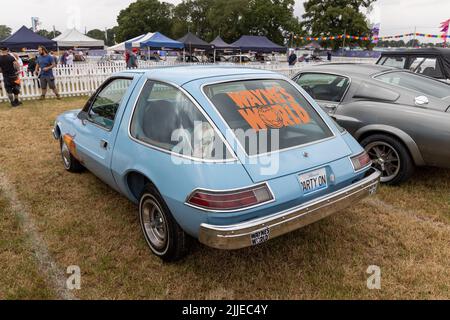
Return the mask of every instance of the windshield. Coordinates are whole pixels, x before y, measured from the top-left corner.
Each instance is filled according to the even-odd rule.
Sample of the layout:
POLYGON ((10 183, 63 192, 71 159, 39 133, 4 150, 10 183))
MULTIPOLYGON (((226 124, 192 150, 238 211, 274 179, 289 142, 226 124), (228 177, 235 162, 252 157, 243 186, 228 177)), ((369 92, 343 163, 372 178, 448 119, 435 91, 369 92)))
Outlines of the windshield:
POLYGON ((394 71, 396 72, 391 72, 382 74, 375 77, 376 79, 380 80, 389 84, 395 85, 409 89, 417 91, 426 95, 432 96, 441 99, 450 96, 450 85, 440 81, 418 75, 412 73, 399 71, 394 71))
POLYGON ((286 81, 273 79, 266 80, 251 80, 230 82, 205 86, 205 93, 225 120, 248 155, 257 155, 286 149, 325 139, 333 136, 332 132, 321 117, 296 88, 286 81))

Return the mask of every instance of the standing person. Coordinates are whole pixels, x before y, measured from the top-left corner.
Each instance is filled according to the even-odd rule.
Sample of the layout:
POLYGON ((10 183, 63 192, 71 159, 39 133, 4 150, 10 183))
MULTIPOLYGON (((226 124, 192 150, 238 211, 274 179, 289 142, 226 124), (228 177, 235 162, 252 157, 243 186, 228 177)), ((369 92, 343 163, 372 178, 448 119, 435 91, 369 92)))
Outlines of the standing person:
POLYGON ((40 56, 38 57, 36 71, 39 75, 41 86, 41 100, 45 99, 47 91, 47 87, 50 87, 55 94, 59 101, 60 97, 55 84, 55 80, 53 72, 53 68, 56 66, 54 59, 48 52, 46 48, 40 45, 38 49, 40 56))
POLYGON ((327 59, 330 63, 332 59, 332 55, 331 51, 327 51, 327 59))
POLYGON ((50 54, 54 60, 55 66, 59 65, 58 64, 58 59, 59 61, 58 57, 54 51, 50 51, 50 54))
POLYGON ((34 74, 36 70, 36 57, 32 54, 31 53, 28 64, 28 70, 27 68, 28 73, 34 74))
POLYGON ((136 50, 132 49, 134 50, 130 53, 129 59, 127 64, 127 68, 131 69, 133 68, 137 68, 137 56, 136 54, 137 50, 136 50))
POLYGON ((2 73, 5 88, 12 107, 16 107, 22 104, 19 100, 19 96, 21 88, 20 84, 21 82, 19 75, 20 69, 19 63, 17 61, 13 56, 8 53, 8 48, 4 47, 0 47, 0 69, 2 73))
POLYGON ((129 61, 130 57, 130 54, 129 50, 126 50, 125 55, 125 60, 127 68, 128 68, 129 61))
POLYGON ((66 58, 66 65, 69 66, 73 66, 74 64, 74 55, 71 49, 68 53, 68 54, 66 58))
POLYGON ((297 54, 296 56, 295 51, 294 52, 293 50, 289 56, 288 60, 289 66, 295 66, 295 65, 297 61, 297 54))
POLYGON ((60 62, 62 66, 63 64, 63 66, 67 64, 67 60, 68 52, 66 51, 64 51, 63 55, 61 57, 60 62))

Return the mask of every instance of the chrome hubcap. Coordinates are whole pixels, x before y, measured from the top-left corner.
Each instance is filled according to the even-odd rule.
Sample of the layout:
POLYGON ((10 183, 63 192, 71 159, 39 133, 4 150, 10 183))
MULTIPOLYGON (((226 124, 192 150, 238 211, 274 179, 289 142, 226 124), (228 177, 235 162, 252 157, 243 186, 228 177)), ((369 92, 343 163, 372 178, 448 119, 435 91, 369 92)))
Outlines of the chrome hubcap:
POLYGON ((370 157, 373 162, 375 168, 382 172, 381 182, 388 182, 392 180, 397 176, 400 171, 400 158, 398 152, 392 146, 385 142, 377 141, 370 144, 366 146, 366 150, 370 157))
POLYGON ((70 152, 66 144, 63 141, 61 149, 62 158, 64 163, 65 168, 69 168, 70 166, 70 152))
POLYGON ((158 250, 162 250, 166 247, 168 235, 167 234, 167 222, 158 205, 153 199, 146 199, 142 205, 142 215, 144 230, 148 239, 153 247, 158 250))

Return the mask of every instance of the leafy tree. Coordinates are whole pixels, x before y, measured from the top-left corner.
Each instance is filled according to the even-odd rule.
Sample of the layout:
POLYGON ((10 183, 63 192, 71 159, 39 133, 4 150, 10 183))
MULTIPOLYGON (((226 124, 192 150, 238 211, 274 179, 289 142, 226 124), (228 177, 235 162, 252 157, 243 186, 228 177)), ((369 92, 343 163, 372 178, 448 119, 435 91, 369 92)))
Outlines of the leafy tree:
POLYGON ((215 0, 214 5, 209 12, 208 19, 210 21, 214 36, 220 35, 223 39, 225 41, 230 43, 237 40, 242 35, 246 33, 244 22, 250 13, 249 1, 237 0, 215 0))
POLYGON ((62 33, 56 30, 54 31, 48 31, 45 29, 40 29, 42 30, 38 30, 37 33, 38 34, 48 39, 53 39, 61 34, 62 33))
POLYGON ((102 40, 106 41, 105 31, 103 31, 99 29, 94 29, 89 31, 85 34, 89 37, 94 38, 92 39, 102 40))
POLYGON ((159 31, 171 37, 172 15, 174 5, 164 2, 160 2, 157 0, 137 0, 136 2, 132 3, 125 9, 120 12, 117 19, 118 25, 116 39, 119 42, 138 36, 145 33, 159 31))
POLYGON ((175 8, 173 12, 174 14, 172 22, 172 34, 175 38, 179 38, 186 34, 189 31, 198 35, 199 35, 207 41, 213 40, 213 32, 211 24, 210 13, 214 5, 214 0, 187 0, 182 2, 177 6, 175 8))
MULTIPOLYGON (((360 12, 360 8, 370 8, 371 4, 377 0, 309 0, 304 3, 305 13, 303 16, 302 26, 307 33, 312 36, 330 36, 341 35, 345 33, 350 35, 371 36, 371 31, 368 22, 364 14, 360 12)), ((370 47, 371 45, 369 41, 365 41, 352 39, 345 39, 347 45, 356 45, 370 47)), ((343 41, 335 40, 330 41, 326 41, 322 44, 326 46, 332 46, 335 50, 342 46, 343 41)))
POLYGON ((420 43, 418 39, 413 39, 409 40, 406 44, 407 47, 417 47, 421 44, 420 43))
POLYGON ((95 29, 88 31, 86 35, 90 37, 98 40, 102 40, 104 41, 106 46, 111 46, 115 44, 115 40, 117 27, 113 27, 115 28, 106 29, 106 34, 104 30, 96 29, 95 29))
POLYGON ((6 39, 6 38, 10 36, 12 31, 11 28, 5 25, 0 25, 0 40, 6 39))
POLYGON ((295 0, 249 0, 249 10, 245 13, 243 21, 244 29, 245 33, 253 35, 262 35, 266 36, 278 44, 284 44, 285 40, 291 33, 299 30, 299 20, 293 16, 295 0))

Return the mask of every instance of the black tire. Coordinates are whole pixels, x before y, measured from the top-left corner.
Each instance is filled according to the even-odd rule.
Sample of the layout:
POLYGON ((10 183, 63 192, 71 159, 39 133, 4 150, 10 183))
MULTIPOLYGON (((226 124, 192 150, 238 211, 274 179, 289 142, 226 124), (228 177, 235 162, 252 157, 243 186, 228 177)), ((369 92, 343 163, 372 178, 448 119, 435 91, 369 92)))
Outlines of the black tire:
POLYGON ((408 180, 412 175, 414 173, 415 167, 413 160, 408 150, 400 140, 392 136, 385 134, 374 134, 365 138, 361 141, 361 145, 365 148, 374 163, 374 167, 383 172, 382 173, 381 182, 390 185, 398 185, 408 180), (395 170, 387 169, 388 162, 392 164, 398 163, 398 167, 395 170), (392 151, 382 152, 384 150, 388 150, 392 148, 392 151), (398 161, 392 161, 393 158, 398 158, 398 161), (392 156, 386 156, 389 152, 392 156))
POLYGON ((188 237, 173 217, 165 202, 157 190, 152 184, 148 184, 145 188, 140 198, 139 207, 139 211, 140 223, 144 238, 152 252, 161 259, 166 262, 175 262, 183 258, 186 254, 188 250, 188 237), (158 226, 151 224, 157 219, 158 226), (158 217, 152 220, 151 215, 158 217), (156 211, 152 211, 154 207, 156 211))
POLYGON ((64 168, 69 172, 74 173, 78 173, 83 172, 85 168, 84 167, 71 153, 67 147, 67 146, 62 138, 61 137, 60 142, 61 156, 63 163, 64 168))

